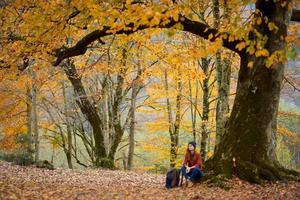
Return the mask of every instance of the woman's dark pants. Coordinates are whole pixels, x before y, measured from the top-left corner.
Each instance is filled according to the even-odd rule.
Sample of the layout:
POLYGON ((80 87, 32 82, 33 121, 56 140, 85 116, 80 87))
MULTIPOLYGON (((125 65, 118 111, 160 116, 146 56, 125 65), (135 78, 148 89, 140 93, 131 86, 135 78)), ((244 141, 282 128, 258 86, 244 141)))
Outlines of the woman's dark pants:
POLYGON ((181 172, 185 178, 191 180, 189 181, 195 182, 199 180, 203 177, 203 172, 199 169, 201 168, 196 167, 192 169, 191 169, 189 173, 186 173, 186 168, 184 165, 181 169, 181 172))

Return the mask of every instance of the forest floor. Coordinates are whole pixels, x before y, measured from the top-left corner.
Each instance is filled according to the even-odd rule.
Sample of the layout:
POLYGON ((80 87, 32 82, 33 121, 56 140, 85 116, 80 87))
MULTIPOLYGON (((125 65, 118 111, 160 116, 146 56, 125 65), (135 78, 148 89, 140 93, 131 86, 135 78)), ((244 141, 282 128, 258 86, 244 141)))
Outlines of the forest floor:
POLYGON ((287 200, 296 199, 300 199, 300 183, 293 182, 259 185, 252 184, 236 179, 230 180, 230 185, 231 189, 225 190, 218 187, 210 187, 206 184, 199 184, 195 185, 191 188, 184 188, 164 189, 165 176, 163 175, 144 173, 104 170, 99 169, 73 170, 59 168, 54 170, 50 170, 38 168, 31 166, 26 167, 14 165, 8 162, 0 161, 0 200, 13 199, 106 199, 200 199, 240 199, 244 200, 251 199, 282 199, 287 200))

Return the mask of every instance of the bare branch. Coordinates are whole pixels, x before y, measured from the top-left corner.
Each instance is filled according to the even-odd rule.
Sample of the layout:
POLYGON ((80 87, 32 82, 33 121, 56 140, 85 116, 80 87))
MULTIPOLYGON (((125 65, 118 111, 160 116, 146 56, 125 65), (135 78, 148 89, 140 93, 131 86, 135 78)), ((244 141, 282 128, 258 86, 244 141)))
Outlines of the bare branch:
POLYGON ((300 92, 300 88, 299 88, 290 80, 285 76, 284 79, 294 90, 295 91, 296 91, 300 92))

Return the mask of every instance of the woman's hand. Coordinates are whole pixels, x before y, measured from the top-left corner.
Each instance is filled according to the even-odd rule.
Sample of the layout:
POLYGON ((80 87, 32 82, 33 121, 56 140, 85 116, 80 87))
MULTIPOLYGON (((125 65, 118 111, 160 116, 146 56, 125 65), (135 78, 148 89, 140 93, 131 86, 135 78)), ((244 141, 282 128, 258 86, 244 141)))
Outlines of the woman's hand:
POLYGON ((190 167, 186 166, 186 173, 189 173, 191 169, 190 167))

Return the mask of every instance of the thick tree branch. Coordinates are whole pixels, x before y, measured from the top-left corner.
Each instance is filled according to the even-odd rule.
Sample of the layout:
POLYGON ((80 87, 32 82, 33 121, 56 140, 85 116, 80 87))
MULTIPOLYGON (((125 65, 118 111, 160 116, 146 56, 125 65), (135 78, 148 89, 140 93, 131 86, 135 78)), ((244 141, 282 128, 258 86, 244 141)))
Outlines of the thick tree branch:
MULTIPOLYGON (((134 24, 130 24, 126 26, 126 30, 122 29, 115 32, 109 31, 112 29, 108 26, 104 26, 102 30, 96 30, 88 34, 78 41, 76 45, 72 47, 68 48, 64 47, 56 49, 54 53, 57 59, 53 64, 54 66, 58 66, 64 59, 76 56, 85 54, 87 50, 87 46, 98 39, 109 35, 116 34, 124 34, 128 35, 136 32, 140 30, 144 30, 150 28, 170 28, 179 23, 173 19, 170 19, 168 23, 161 22, 156 26, 152 27, 148 25, 142 25, 134 28, 134 24)), ((183 26, 183 31, 186 31, 192 33, 210 41, 215 41, 220 35, 216 29, 211 28, 207 25, 203 23, 191 20, 187 18, 182 16, 180 18, 180 22, 183 26)), ((223 46, 235 52, 240 53, 240 51, 234 47, 241 41, 236 41, 230 42, 223 37, 223 46)), ((223 33, 223 35, 226 34, 229 36, 229 33, 223 33)))
MULTIPOLYGON (((85 36, 80 40, 79 40, 75 46, 69 48, 63 47, 55 50, 56 61, 52 64, 57 67, 64 59, 76 56, 85 54, 87 50, 87 46, 95 41, 100 39, 103 37, 114 34, 124 34, 128 35, 136 32, 140 30, 144 30, 148 28, 170 28, 178 22, 173 19, 169 19, 168 23, 161 22, 156 26, 152 27, 148 25, 142 25, 134 28, 134 24, 130 24, 126 26, 126 30, 122 29, 113 33, 110 31, 112 27, 106 26, 101 30, 96 30, 90 33, 85 36)), ((203 23, 191 20, 183 16, 180 17, 180 22, 183 26, 183 31, 189 32, 201 37, 210 41, 215 41, 221 35, 216 28, 214 29, 203 23)), ((237 53, 241 53, 237 48, 236 50, 236 46, 240 41, 229 41, 228 39, 229 33, 224 33, 222 33, 223 36, 226 34, 226 37, 222 37, 223 45, 224 47, 229 49, 237 53)), ((300 10, 297 9, 293 9, 291 21, 300 21, 300 10)), ((78 14, 75 9, 74 15, 71 15, 72 18, 78 14)))
POLYGON ((298 9, 293 9, 292 13, 291 20, 292 21, 300 22, 300 10, 298 9))
POLYGON ((183 31, 186 31, 194 34, 208 40, 212 42, 219 38, 220 37, 222 37, 223 45, 224 47, 229 49, 235 52, 240 54, 242 52, 237 49, 236 50, 236 45, 240 42, 242 42, 240 40, 232 41, 230 42, 228 39, 230 34, 228 33, 219 33, 217 29, 212 28, 209 26, 203 23, 195 21, 190 20, 186 18, 185 17, 183 22, 181 22, 184 27, 183 31), (228 37, 223 37, 226 35, 228 37))

